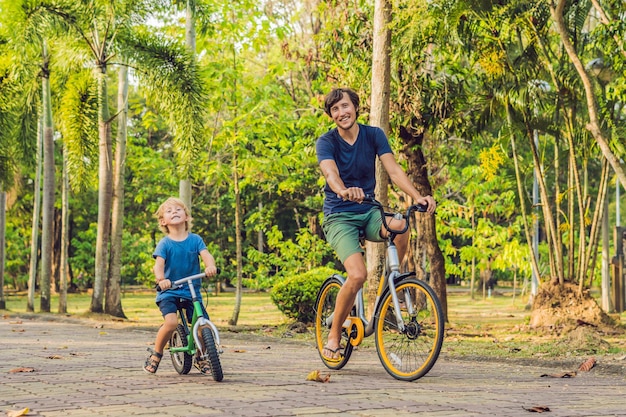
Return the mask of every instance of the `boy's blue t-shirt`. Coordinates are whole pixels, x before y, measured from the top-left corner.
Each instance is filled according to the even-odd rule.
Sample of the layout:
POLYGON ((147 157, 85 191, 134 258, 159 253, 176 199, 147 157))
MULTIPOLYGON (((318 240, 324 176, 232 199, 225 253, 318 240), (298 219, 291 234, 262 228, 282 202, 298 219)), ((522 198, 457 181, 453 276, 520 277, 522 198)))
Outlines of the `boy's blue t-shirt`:
MULTIPOLYGON (((341 138, 336 127, 323 135, 317 140, 316 147, 318 163, 324 160, 330 159, 334 160, 339 170, 339 174, 346 187, 361 187, 365 193, 374 196, 376 181, 375 173, 376 167, 376 157, 392 152, 387 138, 382 129, 372 126, 359 124, 359 131, 356 142, 351 145, 341 138)), ((363 213, 369 210, 372 206, 349 201, 344 201, 326 184, 324 188, 325 196, 323 210, 325 216, 340 212, 348 212, 363 213)))
MULTIPOLYGON (((208 248, 200 236, 190 232, 184 241, 176 241, 167 236, 161 239, 158 243, 153 254, 153 258, 162 257, 165 261, 165 278, 172 281, 202 272, 199 259, 200 252, 208 248)), ((167 296, 191 299, 191 294, 187 284, 185 283, 182 288, 157 292, 157 302, 167 296)), ((201 291, 202 280, 198 279, 193 281, 193 283, 196 293, 200 298, 201 291)))

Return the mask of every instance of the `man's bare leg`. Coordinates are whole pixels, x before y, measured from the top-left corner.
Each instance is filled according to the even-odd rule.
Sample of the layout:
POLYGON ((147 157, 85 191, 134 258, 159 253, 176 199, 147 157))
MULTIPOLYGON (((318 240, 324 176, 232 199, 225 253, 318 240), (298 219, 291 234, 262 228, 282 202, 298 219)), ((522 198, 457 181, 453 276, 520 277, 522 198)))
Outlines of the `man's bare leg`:
POLYGON ((348 278, 338 293, 334 312, 333 321, 326 345, 322 352, 323 356, 332 359, 336 359, 340 357, 340 353, 337 349, 340 347, 342 326, 349 314, 354 304, 357 293, 363 286, 367 278, 367 272, 362 253, 355 253, 347 258, 344 264, 348 278))

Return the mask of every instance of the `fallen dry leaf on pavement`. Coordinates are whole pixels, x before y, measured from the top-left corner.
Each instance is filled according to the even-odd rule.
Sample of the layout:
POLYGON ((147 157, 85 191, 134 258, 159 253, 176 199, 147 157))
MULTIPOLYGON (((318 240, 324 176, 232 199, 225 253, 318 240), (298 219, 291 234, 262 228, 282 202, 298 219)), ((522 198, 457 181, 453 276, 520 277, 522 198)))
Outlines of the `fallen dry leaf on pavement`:
POLYGON ((63 359, 63 357, 59 355, 51 355, 46 357, 48 359, 63 359))
POLYGON ((35 370, 34 368, 26 367, 18 367, 20 368, 15 368, 10 370, 9 373, 13 373, 28 372, 34 372, 35 370))
POLYGON ((596 362, 595 358, 589 358, 579 366, 578 370, 586 372, 589 371, 595 366, 596 362))
POLYGON ((546 406, 536 406, 528 408, 523 407, 526 411, 533 412, 541 413, 546 412, 550 412, 551 410, 546 406))
POLYGON ((7 411, 7 416, 10 417, 15 417, 24 416, 28 414, 29 412, 29 408, 25 408, 21 410, 11 410, 7 411))
POLYGON ((10 331, 15 332, 25 332, 25 330, 23 329, 13 329, 10 331))
POLYGON ((577 373, 574 371, 570 372, 565 372, 558 374, 543 374, 539 377, 543 377, 562 378, 570 378, 575 377, 577 373))
POLYGON ((312 381, 317 382, 328 383, 330 380, 330 374, 325 374, 327 375, 322 376, 319 370, 314 370, 307 375, 306 380, 307 381, 312 381))

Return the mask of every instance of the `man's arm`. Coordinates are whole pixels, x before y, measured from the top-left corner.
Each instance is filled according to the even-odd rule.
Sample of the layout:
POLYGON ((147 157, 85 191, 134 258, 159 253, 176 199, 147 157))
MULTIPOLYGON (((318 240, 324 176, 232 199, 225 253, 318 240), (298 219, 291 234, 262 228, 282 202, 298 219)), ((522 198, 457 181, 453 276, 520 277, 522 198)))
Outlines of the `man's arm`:
POLYGON ((320 162, 320 168, 330 188, 340 197, 346 200, 358 202, 362 202, 365 196, 365 195, 361 187, 346 187, 340 176, 338 168, 335 161, 331 159, 327 159, 320 162))
POLYGON ((423 196, 419 193, 395 158, 392 153, 386 153, 379 157, 392 182, 413 199, 416 203, 426 205, 428 206, 427 212, 433 214, 436 207, 436 202, 432 196, 423 196))

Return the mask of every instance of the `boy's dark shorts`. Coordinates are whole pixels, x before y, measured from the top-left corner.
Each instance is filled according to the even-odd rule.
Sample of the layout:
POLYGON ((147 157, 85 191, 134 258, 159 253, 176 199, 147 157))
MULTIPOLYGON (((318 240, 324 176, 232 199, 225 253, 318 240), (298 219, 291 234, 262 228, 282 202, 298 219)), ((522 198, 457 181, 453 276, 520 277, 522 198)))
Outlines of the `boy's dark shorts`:
MULTIPOLYGON (((166 314, 174 313, 175 315, 180 308, 185 309, 186 316, 188 322, 191 322, 193 315, 193 304, 192 300, 184 298, 176 297, 166 297, 156 303, 157 304, 164 318, 166 314)), ((203 315, 208 319, 206 311, 203 305, 203 315)))

